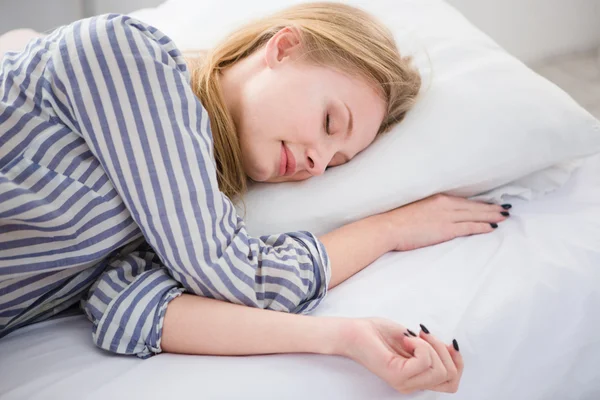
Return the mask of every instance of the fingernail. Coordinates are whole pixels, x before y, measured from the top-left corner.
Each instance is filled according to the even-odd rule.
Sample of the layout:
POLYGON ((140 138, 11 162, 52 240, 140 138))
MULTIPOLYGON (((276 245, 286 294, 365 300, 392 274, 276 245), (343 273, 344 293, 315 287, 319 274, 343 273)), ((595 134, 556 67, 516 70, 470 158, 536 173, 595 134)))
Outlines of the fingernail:
POLYGON ((499 226, 495 223, 490 223, 491 227, 495 229, 499 226))
POLYGON ((409 337, 411 336, 407 333, 404 333, 405 336, 409 337))
POLYGON ((513 207, 512 206, 511 204, 510 204, 503 204, 501 207, 507 210, 513 207))
POLYGON ((501 215, 505 216, 506 217, 510 216, 509 212, 504 211, 500 213, 502 214, 501 215))
POLYGON ((456 351, 459 351, 459 347, 457 342, 456 339, 453 339, 453 346, 456 351))
POLYGON ((429 334, 430 333, 428 329, 422 324, 420 324, 421 329, 425 334, 429 334))
POLYGON ((409 329, 407 329, 408 333, 413 336, 415 337, 417 336, 414 332, 409 329))

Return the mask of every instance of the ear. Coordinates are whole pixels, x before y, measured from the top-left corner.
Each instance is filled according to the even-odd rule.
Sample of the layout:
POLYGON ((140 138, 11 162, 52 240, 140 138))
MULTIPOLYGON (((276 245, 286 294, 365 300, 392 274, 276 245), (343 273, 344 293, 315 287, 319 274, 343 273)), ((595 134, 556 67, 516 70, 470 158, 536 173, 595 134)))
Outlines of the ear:
POLYGON ((300 40, 300 33, 297 28, 291 27, 285 27, 280 30, 272 37, 268 41, 265 48, 265 62, 269 68, 275 68, 280 64, 294 58, 295 55, 297 55, 301 45, 300 40))

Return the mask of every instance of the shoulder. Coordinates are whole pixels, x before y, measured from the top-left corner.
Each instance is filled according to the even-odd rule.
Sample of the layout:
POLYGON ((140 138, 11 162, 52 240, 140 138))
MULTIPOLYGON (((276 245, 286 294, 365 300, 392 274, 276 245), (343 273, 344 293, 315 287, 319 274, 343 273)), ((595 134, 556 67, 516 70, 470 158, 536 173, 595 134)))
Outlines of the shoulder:
POLYGON ((58 55, 62 58, 69 57, 69 61, 84 57, 101 61, 107 51, 117 60, 134 58, 138 61, 155 62, 166 64, 184 74, 189 80, 189 73, 185 58, 172 39, 157 28, 142 21, 123 14, 112 14, 100 15, 76 21, 68 26, 62 27, 57 42, 58 55))

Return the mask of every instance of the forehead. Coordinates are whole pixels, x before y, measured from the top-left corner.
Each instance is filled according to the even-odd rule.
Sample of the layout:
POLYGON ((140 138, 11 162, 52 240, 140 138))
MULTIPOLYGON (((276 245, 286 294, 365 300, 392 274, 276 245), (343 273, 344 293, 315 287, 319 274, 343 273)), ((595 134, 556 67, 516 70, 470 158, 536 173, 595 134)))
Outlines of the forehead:
MULTIPOLYGON (((351 74, 347 72, 331 68, 322 68, 321 72, 330 89, 335 89, 330 93, 338 96, 339 100, 350 101, 352 106, 356 107, 363 111, 368 116, 383 118, 385 110, 385 103, 382 90, 378 88, 377 83, 357 74, 351 74)), ((355 111, 353 108, 354 114, 360 111, 355 111)))

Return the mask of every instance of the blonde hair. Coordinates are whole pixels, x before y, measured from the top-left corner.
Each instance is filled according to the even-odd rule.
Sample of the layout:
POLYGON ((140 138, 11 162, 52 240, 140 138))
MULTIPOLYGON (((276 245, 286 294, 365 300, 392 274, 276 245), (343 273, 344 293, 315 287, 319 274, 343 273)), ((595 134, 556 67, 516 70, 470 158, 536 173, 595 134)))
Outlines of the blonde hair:
POLYGON ((226 107, 219 83, 219 72, 248 56, 261 47, 280 30, 286 27, 294 27, 299 31, 302 54, 309 63, 333 68, 353 76, 365 77, 381 94, 387 105, 386 113, 377 135, 388 131, 395 124, 401 121, 412 107, 421 87, 421 78, 410 57, 402 57, 399 53, 392 33, 371 15, 361 9, 340 3, 328 2, 315 2, 296 5, 249 23, 234 32, 218 45, 206 53, 202 59, 191 60, 191 86, 210 116, 219 189, 232 199, 243 196, 247 189, 248 179, 242 167, 240 143, 233 120, 226 107))

